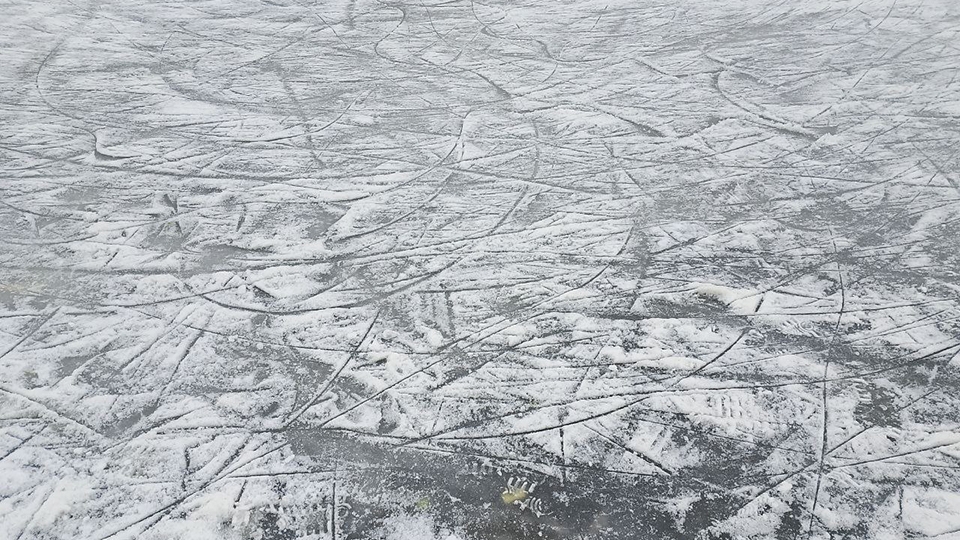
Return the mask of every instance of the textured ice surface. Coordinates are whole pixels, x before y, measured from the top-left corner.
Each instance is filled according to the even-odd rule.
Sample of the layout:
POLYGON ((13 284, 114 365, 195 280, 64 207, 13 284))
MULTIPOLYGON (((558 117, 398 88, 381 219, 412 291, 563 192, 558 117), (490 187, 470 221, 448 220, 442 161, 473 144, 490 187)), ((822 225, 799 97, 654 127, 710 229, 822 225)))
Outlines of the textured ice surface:
POLYGON ((960 4, 952 0, 779 1, 503 0, 487 1, 11 0, 3 3, 0 34, 0 536, 4 539, 332 539, 451 540, 527 538, 960 538, 960 4))

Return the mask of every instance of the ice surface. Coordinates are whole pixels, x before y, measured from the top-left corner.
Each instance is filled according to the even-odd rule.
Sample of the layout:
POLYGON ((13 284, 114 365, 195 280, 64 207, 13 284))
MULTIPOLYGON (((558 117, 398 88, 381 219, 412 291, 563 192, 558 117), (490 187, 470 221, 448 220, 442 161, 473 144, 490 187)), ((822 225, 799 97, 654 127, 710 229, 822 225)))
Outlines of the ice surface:
POLYGON ((487 1, 272 0, 48 1, 4 2, 0 26, 0 539, 484 539, 960 538, 960 4, 952 0, 762 1, 517 0, 487 1))

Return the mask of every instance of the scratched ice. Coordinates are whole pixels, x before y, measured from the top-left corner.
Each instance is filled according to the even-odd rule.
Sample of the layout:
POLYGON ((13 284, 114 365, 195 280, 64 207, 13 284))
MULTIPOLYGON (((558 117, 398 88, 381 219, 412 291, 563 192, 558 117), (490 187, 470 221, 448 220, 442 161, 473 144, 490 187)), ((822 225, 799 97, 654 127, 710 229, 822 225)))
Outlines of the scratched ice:
POLYGON ((0 536, 5 539, 694 539, 960 539, 960 3, 953 0, 762 1, 512 0, 166 0, 13 0, 3 3, 0 39, 0 536))

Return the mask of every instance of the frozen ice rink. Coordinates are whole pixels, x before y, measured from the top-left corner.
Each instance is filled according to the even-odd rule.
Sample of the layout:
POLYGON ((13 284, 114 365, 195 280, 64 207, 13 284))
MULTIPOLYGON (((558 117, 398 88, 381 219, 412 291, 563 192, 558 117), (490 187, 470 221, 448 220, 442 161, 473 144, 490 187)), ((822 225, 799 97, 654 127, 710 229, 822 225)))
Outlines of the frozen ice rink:
POLYGON ((960 3, 953 0, 774 1, 520 0, 377 1, 235 0, 6 0, 0 22, 0 539, 307 540, 692 539, 960 539, 960 3))

